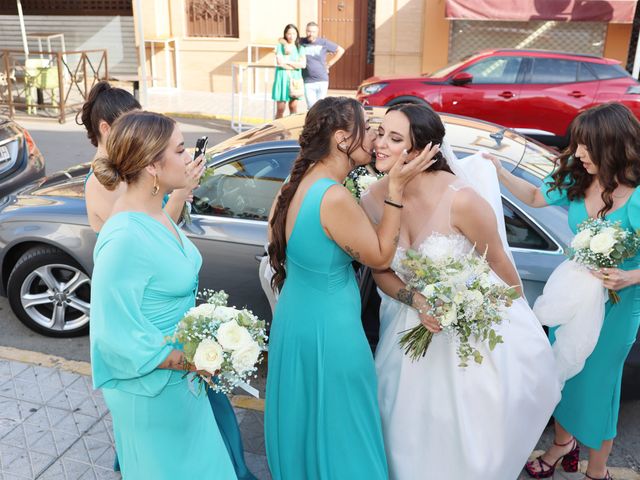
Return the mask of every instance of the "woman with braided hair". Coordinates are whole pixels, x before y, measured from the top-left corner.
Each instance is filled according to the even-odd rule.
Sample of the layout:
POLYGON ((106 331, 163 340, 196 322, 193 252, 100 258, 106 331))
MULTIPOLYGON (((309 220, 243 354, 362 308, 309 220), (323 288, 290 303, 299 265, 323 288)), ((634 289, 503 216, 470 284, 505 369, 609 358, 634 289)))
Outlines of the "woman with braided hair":
POLYGON ((371 162, 373 134, 365 120, 364 108, 355 99, 328 97, 316 103, 308 112, 300 139, 300 153, 293 166, 289 182, 282 187, 270 217, 269 246, 270 262, 274 272, 272 287, 280 292, 272 323, 266 397, 265 428, 267 457, 274 480, 357 479, 376 480, 388 477, 376 392, 376 377, 373 357, 361 325, 359 292, 351 263, 354 259, 371 267, 384 269, 389 266, 397 246, 404 188, 408 181, 429 167, 438 151, 438 145, 429 145, 410 162, 407 155, 400 157, 389 173, 389 180, 382 218, 375 229, 349 192, 341 184, 351 169, 371 162))

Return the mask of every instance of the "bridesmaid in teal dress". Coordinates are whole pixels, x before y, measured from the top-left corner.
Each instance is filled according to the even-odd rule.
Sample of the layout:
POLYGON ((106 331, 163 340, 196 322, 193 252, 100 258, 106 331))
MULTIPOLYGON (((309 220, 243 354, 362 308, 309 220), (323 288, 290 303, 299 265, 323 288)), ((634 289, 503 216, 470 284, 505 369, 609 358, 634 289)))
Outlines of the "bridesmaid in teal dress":
MULTIPOLYGON (((619 268, 608 268, 594 274, 603 281, 605 287, 618 291, 621 301, 616 304, 607 301, 604 321, 596 347, 587 360, 582 371, 567 381, 562 392, 562 398, 554 413, 555 423, 555 437, 553 446, 541 456, 526 465, 526 470, 533 478, 547 478, 552 476, 557 463, 562 459, 564 468, 576 472, 580 442, 589 449, 589 463, 585 477, 589 479, 611 479, 606 466, 617 430, 622 374, 624 363, 636 338, 640 324, 640 254, 625 261, 619 268)), ((540 190, 507 172, 494 158, 502 183, 524 202, 532 206, 557 205, 567 206, 569 225, 575 234, 578 224, 589 218, 603 217, 631 231, 640 230, 640 123, 626 107, 616 102, 588 109, 576 119, 572 127, 572 142, 567 152, 560 156, 556 171, 546 179, 540 190)), ((554 341, 553 330, 550 336, 554 341)))
POLYGON ((169 191, 184 187, 187 181, 185 165, 189 158, 185 152, 183 138, 174 121, 159 114, 135 111, 123 115, 114 122, 106 147, 108 156, 95 160, 95 175, 106 188, 114 189, 122 179, 127 182, 127 189, 115 202, 112 215, 102 228, 95 248, 92 290, 91 358, 94 387, 101 389, 113 419, 116 445, 123 478, 129 480, 190 478, 232 480, 237 478, 207 396, 195 388, 186 373, 194 369, 185 362, 179 346, 166 342, 184 313, 194 305, 202 259, 195 247, 162 209, 162 196, 169 191))
MULTIPOLYGON (((120 115, 132 110, 139 110, 141 107, 137 100, 128 92, 122 89, 113 87, 106 81, 100 81, 93 87, 79 115, 80 121, 86 128, 88 137, 97 150, 94 159, 106 155, 106 143, 111 126, 120 115)), ((230 453, 239 480, 256 480, 245 464, 243 444, 237 419, 231 403, 225 394, 208 390, 208 397, 224 441, 230 453)), ((85 197, 88 217, 92 228, 97 234, 110 214, 116 199, 127 189, 121 184, 112 191, 107 190, 93 175, 93 167, 88 174, 85 181, 85 197)), ((185 188, 175 190, 171 196, 164 194, 162 207, 175 222, 179 220, 184 204, 199 181, 205 167, 204 156, 187 166, 188 184, 185 188)), ((114 461, 114 470, 120 470, 117 455, 114 461)))
POLYGON ((299 32, 296 26, 292 24, 288 24, 284 30, 283 37, 276 47, 276 58, 277 66, 275 71, 274 80, 272 88, 272 98, 276 103, 276 114, 275 118, 282 118, 288 103, 290 114, 297 114, 298 97, 293 95, 290 89, 290 83, 291 79, 297 80, 303 85, 302 69, 306 68, 306 59, 304 49, 300 42, 299 32))
POLYGON ((397 246, 404 186, 408 180, 429 166, 437 148, 402 158, 391 171, 387 201, 377 232, 352 196, 341 184, 350 169, 370 162, 373 137, 365 121, 363 107, 353 99, 327 97, 315 104, 308 113, 300 139, 301 152, 293 166, 289 182, 283 186, 271 215, 269 255, 274 272, 272 284, 280 293, 271 328, 266 396, 265 427, 267 457, 273 478, 277 480, 380 480, 388 477, 376 391, 377 387, 373 357, 361 325, 360 296, 352 265, 354 259, 375 268, 384 269, 389 266, 397 246))

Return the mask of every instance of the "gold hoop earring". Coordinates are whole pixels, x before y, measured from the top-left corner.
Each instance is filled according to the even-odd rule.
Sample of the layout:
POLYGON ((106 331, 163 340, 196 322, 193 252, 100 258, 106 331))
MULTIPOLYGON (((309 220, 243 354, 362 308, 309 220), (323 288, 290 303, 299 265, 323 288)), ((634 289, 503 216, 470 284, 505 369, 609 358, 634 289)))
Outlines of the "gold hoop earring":
POLYGON ((152 196, 156 196, 159 192, 159 186, 158 181, 157 174, 154 174, 154 183, 153 187, 152 192, 151 191, 152 196))

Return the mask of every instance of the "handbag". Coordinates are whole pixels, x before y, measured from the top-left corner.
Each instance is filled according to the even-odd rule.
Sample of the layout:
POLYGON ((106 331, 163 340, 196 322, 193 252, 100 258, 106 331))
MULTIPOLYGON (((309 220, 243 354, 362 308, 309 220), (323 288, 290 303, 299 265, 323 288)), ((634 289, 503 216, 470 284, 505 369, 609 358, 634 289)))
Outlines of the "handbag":
POLYGON ((296 99, 300 98, 304 96, 304 83, 302 78, 293 78, 289 72, 289 97, 292 99, 296 99))

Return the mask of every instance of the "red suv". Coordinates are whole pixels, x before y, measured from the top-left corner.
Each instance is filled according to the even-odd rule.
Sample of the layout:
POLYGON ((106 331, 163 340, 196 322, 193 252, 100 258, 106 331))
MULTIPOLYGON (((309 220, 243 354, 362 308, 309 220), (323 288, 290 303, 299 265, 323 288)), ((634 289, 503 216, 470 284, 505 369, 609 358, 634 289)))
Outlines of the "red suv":
POLYGON ((640 84, 623 69, 618 61, 595 56, 531 50, 501 49, 480 52, 434 73, 417 77, 369 77, 358 87, 357 97, 363 104, 379 106, 408 102, 429 104, 437 111, 474 117, 515 129, 524 134, 548 143, 563 146, 568 142, 568 127, 577 114, 594 105, 610 101, 619 101, 626 105, 640 118, 640 84))

